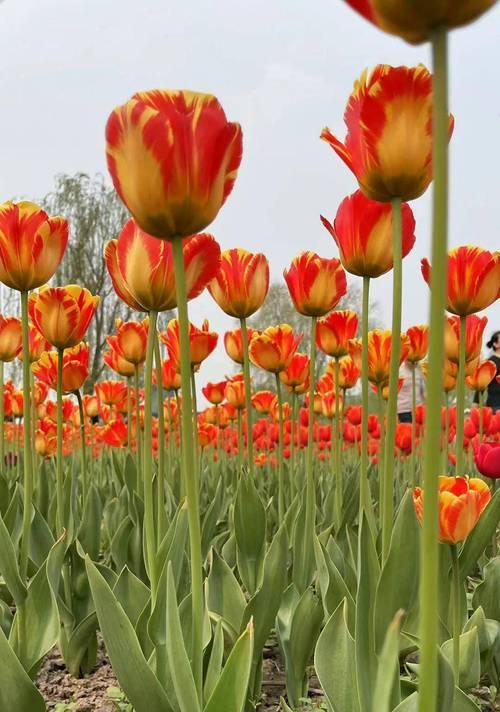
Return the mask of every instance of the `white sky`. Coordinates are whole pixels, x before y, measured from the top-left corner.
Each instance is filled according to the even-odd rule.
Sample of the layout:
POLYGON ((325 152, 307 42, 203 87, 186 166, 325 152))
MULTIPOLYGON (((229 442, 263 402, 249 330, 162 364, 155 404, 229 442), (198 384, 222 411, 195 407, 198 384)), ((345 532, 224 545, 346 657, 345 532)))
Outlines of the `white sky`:
MULTIPOLYGON (((164 87, 210 91, 218 96, 229 118, 241 122, 244 133, 244 158, 235 190, 211 229, 223 248, 240 246, 267 254, 274 278, 278 278, 296 253, 309 248, 324 256, 337 256, 335 245, 318 220, 320 212, 332 219, 342 198, 356 188, 354 177, 318 135, 325 124, 344 137, 343 112, 353 82, 364 68, 380 62, 411 65, 429 61, 428 46, 413 48, 374 29, 339 0, 66 0, 6 0, 0 7, 0 67, 2 110, 0 114, 0 200, 21 196, 36 199, 51 190, 55 173, 105 172, 103 130, 110 110, 137 90, 164 87)), ((451 108, 457 120, 452 144, 451 245, 475 243, 490 249, 500 249, 500 131, 500 98, 497 75, 499 58, 500 4, 475 25, 453 34, 451 44, 451 108)), ((420 259, 429 253, 430 191, 412 206, 417 217, 417 243, 405 263, 404 326, 427 321, 428 289, 420 275, 420 259)), ((230 319, 221 313, 207 294, 191 304, 191 320, 198 324, 206 316, 218 332, 233 327, 230 319)), ((373 296, 379 303, 381 318, 389 326, 391 310, 391 276, 374 281, 373 296)), ((215 380, 232 369, 222 348, 201 368, 200 381, 215 380)), ((487 332, 500 328, 500 305, 487 311, 490 321, 487 332)))

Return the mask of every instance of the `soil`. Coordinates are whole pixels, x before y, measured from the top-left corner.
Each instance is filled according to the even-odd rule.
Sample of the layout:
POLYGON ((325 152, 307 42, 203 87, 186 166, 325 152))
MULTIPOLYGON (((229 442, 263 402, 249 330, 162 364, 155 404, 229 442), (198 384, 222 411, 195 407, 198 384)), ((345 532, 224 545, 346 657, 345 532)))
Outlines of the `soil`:
MULTIPOLYGON (((95 670, 89 675, 81 679, 76 679, 67 672, 63 660, 56 648, 46 658, 39 674, 37 684, 47 704, 47 709, 56 712, 129 712, 130 708, 120 694, 117 681, 114 675, 102 644, 98 654, 98 662, 95 670)), ((276 647, 268 647, 264 653, 264 676, 262 701, 257 708, 258 712, 278 712, 280 708, 280 697, 285 693, 285 676, 276 647)), ((500 696, 492 703, 489 687, 483 686, 474 691, 475 702, 480 706, 481 712, 500 712, 500 696)), ((313 676, 310 681, 309 703, 304 706, 303 712, 319 712, 325 709, 318 680, 313 676)))

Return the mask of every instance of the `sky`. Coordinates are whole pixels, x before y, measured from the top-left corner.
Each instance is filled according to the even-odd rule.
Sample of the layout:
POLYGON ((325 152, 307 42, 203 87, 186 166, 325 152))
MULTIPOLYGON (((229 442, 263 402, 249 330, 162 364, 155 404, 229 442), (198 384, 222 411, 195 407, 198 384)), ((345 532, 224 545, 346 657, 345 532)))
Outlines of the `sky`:
MULTIPOLYGON (((341 138, 345 135, 343 113, 353 82, 365 68, 380 63, 416 65, 430 62, 428 45, 413 47, 382 33, 361 19, 340 0, 64 0, 6 0, 0 7, 0 27, 2 107, 0 114, 0 200, 18 196, 36 200, 51 190, 56 173, 106 173, 104 154, 104 127, 110 111, 140 89, 181 88, 215 93, 230 120, 241 122, 244 134, 244 156, 235 189, 210 229, 223 248, 238 247, 264 252, 270 260, 272 278, 281 279, 282 271, 301 250, 310 249, 327 258, 338 254, 332 239, 320 223, 319 214, 333 218, 342 199, 357 188, 354 177, 318 134, 326 124, 341 138)), ((450 46, 450 106, 457 122, 451 145, 450 245, 477 244, 489 249, 500 249, 499 171, 500 153, 500 94, 496 77, 499 58, 500 4, 475 24, 452 34, 450 46)), ((416 245, 404 264, 403 327, 428 321, 428 288, 420 274, 420 259, 429 254, 430 238, 430 191, 412 205, 417 220, 416 245)), ((207 293, 190 304, 190 319, 199 325, 205 316, 220 333, 234 326, 231 319, 221 312, 207 293)), ((391 275, 371 281, 382 323, 391 326, 391 275)), ((222 347, 202 366, 200 381, 216 380, 233 369, 222 347)), ((488 310, 487 332, 500 328, 500 302, 488 310)))

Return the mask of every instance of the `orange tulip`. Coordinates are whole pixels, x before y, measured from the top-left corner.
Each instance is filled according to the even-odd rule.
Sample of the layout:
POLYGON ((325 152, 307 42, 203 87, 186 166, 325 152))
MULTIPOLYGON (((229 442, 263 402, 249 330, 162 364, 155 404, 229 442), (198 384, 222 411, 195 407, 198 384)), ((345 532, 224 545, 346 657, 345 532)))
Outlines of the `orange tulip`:
MULTIPOLYGON (((347 355, 339 360, 339 387, 345 390, 350 389, 355 387, 361 375, 361 371, 356 364, 354 360, 351 356, 347 355)), ((333 375, 334 377, 334 370, 333 375)))
MULTIPOLYGON (((446 359, 443 370, 442 379, 442 387, 444 392, 447 393, 453 391, 456 387, 458 368, 454 363, 446 359)), ((420 365, 421 371, 426 379, 428 376, 428 362, 422 362, 420 365)))
POLYGON ((168 239, 190 236, 204 229, 213 221, 233 187, 242 155, 242 133, 239 124, 228 122, 221 106, 215 96, 188 91, 155 90, 137 93, 125 104, 116 108, 109 117, 106 128, 106 148, 108 169, 117 192, 141 228, 157 238, 168 239))
POLYGON ((288 289, 296 310, 306 316, 323 316, 333 309, 347 290, 347 285, 345 273, 338 259, 321 258, 315 252, 307 251, 301 253, 294 258, 288 270, 284 270, 284 276, 288 289))
POLYGON ((42 429, 36 429, 35 433, 34 444, 35 450, 38 455, 45 458, 49 458, 55 455, 57 451, 57 438, 55 432, 52 434, 45 433, 42 429))
POLYGON ((412 363, 418 363, 427 355, 429 344, 429 328, 425 325, 410 326, 406 331, 406 335, 409 341, 409 351, 406 360, 412 363))
MULTIPOLYGON (((329 391, 321 396, 321 400, 322 412, 323 416, 331 420, 336 417, 337 405, 336 400, 336 396, 334 391, 329 391)), ((339 394, 339 410, 342 410, 343 398, 341 394, 339 394)))
MULTIPOLYGON (((463 316, 473 314, 486 308, 495 302, 500 297, 500 252, 492 253, 479 247, 468 245, 452 249, 448 254, 447 311, 463 316)), ((431 266, 425 257, 421 262, 422 274, 429 287, 431 283, 431 266)))
POLYGON ((399 0, 395 2, 391 0, 345 0, 350 6, 379 28, 391 34, 397 35, 411 43, 417 44, 429 40, 436 28, 453 29, 473 22, 495 4, 496 0, 467 0, 467 2, 457 2, 457 0, 445 0, 439 3, 433 0, 417 3, 412 0, 399 0))
MULTIPOLYGON (((376 329, 368 333, 368 379, 373 383, 377 385, 381 385, 388 381, 389 377, 391 348, 392 340, 392 332, 376 329)), ((409 350, 409 345, 408 340, 405 334, 401 334, 400 363, 405 360, 409 350)))
POLYGON ((269 287, 269 264, 267 258, 261 253, 253 254, 241 248, 222 251, 219 271, 208 285, 208 290, 221 309, 230 316, 241 319, 249 317, 261 307, 265 300, 269 287))
POLYGON ((15 204, 9 201, 0 205, 0 281, 9 287, 21 291, 28 291, 43 285, 53 276, 61 261, 66 248, 68 237, 68 222, 60 216, 51 218, 35 203, 24 201, 15 204))
POLYGON ((309 355, 302 353, 295 353, 288 367, 279 373, 280 380, 289 388, 294 391, 302 386, 309 379, 310 363, 309 355))
POLYGON ((356 367, 361 370, 362 366, 362 343, 361 339, 349 339, 349 354, 353 361, 356 367))
POLYGON ((106 405, 116 405, 127 399, 127 386, 123 381, 113 380, 103 380, 95 384, 95 392, 99 402, 106 405))
MULTIPOLYGON (((384 382, 379 384, 372 383, 371 386, 374 393, 379 393, 380 388, 380 395, 384 401, 388 401, 389 395, 389 381, 384 382)), ((400 391, 402 387, 404 382, 404 378, 398 378, 397 390, 400 391)))
POLYGON ((203 448, 209 446, 217 440, 218 429, 215 425, 206 423, 198 423, 198 443, 202 449, 203 448))
MULTIPOLYGON (((191 367, 195 369, 211 354, 216 347, 218 339, 217 333, 209 331, 209 322, 205 320, 200 330, 190 322, 189 328, 190 354, 191 367)), ((170 359, 180 371, 180 346, 179 323, 177 319, 172 319, 168 324, 165 332, 159 335, 163 342, 167 347, 170 359)))
POLYGON ((274 373, 278 373, 288 367, 295 353, 303 335, 295 336, 291 327, 287 323, 272 327, 268 327, 263 333, 253 335, 249 345, 249 353, 250 359, 255 366, 274 373))
MULTIPOLYGON (((333 224, 321 215, 321 221, 335 241, 339 249, 341 263, 348 272, 357 276, 378 277, 393 269, 392 224, 392 209, 390 205, 371 200, 359 190, 343 200, 339 207, 333 224)), ((402 203, 402 256, 406 257, 415 244, 415 221, 412 210, 407 203, 402 203)))
POLYGON ((237 410, 241 410, 245 408, 245 387, 243 373, 239 373, 227 380, 224 393, 226 399, 230 405, 234 406, 237 410))
POLYGON ((76 285, 67 285, 69 286, 52 288, 48 287, 41 288, 39 292, 31 295, 29 301, 29 314, 35 326, 52 345, 59 349, 65 349, 78 344, 84 337, 99 302, 99 297, 91 295, 89 291, 76 285))
POLYGON ((205 387, 202 388, 202 392, 206 399, 211 403, 215 405, 219 404, 224 400, 225 394, 225 388, 228 380, 225 380, 217 383, 207 383, 205 387))
MULTIPOLYGON (((440 539, 443 543, 454 544, 464 541, 478 523, 481 515, 491 498, 491 493, 487 484, 481 480, 474 478, 468 479, 461 477, 452 477, 440 476, 439 481, 439 515, 440 539)), ((416 513, 419 520, 423 520, 424 492, 418 486, 414 491, 413 495, 416 513)))
MULTIPOLYGON (((181 377, 175 364, 170 359, 164 359, 162 363, 162 385, 164 389, 168 391, 172 390, 176 391, 180 389, 181 385, 181 377)), ((153 382, 156 383, 156 372, 153 370, 153 382)))
MULTIPOLYGON (((89 373, 88 367, 89 361, 89 346, 84 343, 80 343, 75 346, 64 351, 63 361, 62 388, 65 393, 73 393, 80 390, 88 377, 89 373)), ((56 390, 57 384, 58 352, 54 351, 48 351, 43 353, 39 360, 32 367, 33 374, 50 388, 56 390)))
MULTIPOLYGON (((51 351, 51 345, 44 337, 34 325, 30 324, 29 327, 29 358, 31 365, 38 360, 44 351, 51 351)), ((24 358, 22 350, 19 354, 20 361, 24 358)))
POLYGON ((493 380, 496 377, 497 369, 495 362, 490 360, 486 360, 479 364, 473 373, 466 377, 465 382, 468 387, 472 390, 481 392, 485 390, 493 380))
MULTIPOLYGON (((244 360, 241 328, 239 328, 234 330, 226 332, 224 336, 224 346, 229 357, 235 362, 242 365, 244 360)), ((255 333, 261 333, 256 330, 247 327, 247 334, 248 342, 250 342, 252 337, 255 333)))
POLYGON ((103 360, 108 367, 122 377, 129 378, 133 377, 135 373, 135 365, 123 358, 114 348, 110 348, 110 350, 103 353, 103 360))
POLYGON ((37 408, 43 404, 47 397, 49 389, 49 387, 45 382, 37 381, 34 385, 34 397, 35 405, 37 408))
POLYGON ((128 437, 128 432, 127 425, 123 420, 121 416, 111 420, 105 425, 102 431, 102 436, 103 442, 112 447, 124 447, 127 445, 128 437))
POLYGON ((349 340, 355 338, 358 326, 358 318, 355 312, 351 310, 340 310, 331 313, 317 322, 316 331, 316 343, 319 349, 330 356, 337 358, 347 355, 349 352, 349 340))
POLYGON ((266 415, 270 413, 274 408, 277 401, 277 395, 273 392, 269 390, 263 390, 255 392, 252 396, 252 406, 258 413, 262 415, 266 415))
POLYGON ((136 322, 132 321, 124 322, 118 319, 116 325, 117 331, 116 336, 107 337, 108 344, 125 360, 135 365, 139 365, 145 362, 146 356, 147 339, 148 335, 149 319, 147 318, 140 322, 136 322))
MULTIPOLYGON (((479 317, 474 314, 466 318, 465 358, 466 362, 470 362, 478 358, 481 352, 482 341, 484 330, 488 321, 487 317, 479 317)), ((457 364, 459 363, 460 323, 459 317, 448 317, 445 321, 445 354, 447 359, 457 364)))
MULTIPOLYGON (((422 64, 413 68, 378 65, 369 75, 366 70, 355 84, 345 114, 345 121, 348 131, 345 143, 340 142, 326 127, 320 137, 327 142, 355 175, 361 189, 367 197, 382 202, 389 202, 396 198, 406 201, 416 199, 425 192, 432 178, 432 76, 422 64)), ((450 135, 453 129, 453 120, 451 116, 449 121, 450 135)))
POLYGON ((20 353, 22 349, 22 329, 20 320, 14 317, 4 317, 0 314, 0 362, 9 362, 15 359, 20 353))
POLYGON ((85 415, 90 418, 95 418, 98 414, 98 400, 96 396, 87 394, 82 398, 85 415))
POLYGON ((10 395, 12 414, 15 417, 23 417, 23 411, 24 399, 22 390, 13 390, 10 395))
MULTIPOLYGON (((115 291, 120 298, 132 308, 141 311, 152 311, 159 312, 173 309, 177 306, 172 245, 157 239, 143 231, 134 220, 129 220, 116 240, 112 240, 106 245, 105 258, 115 291)), ((213 236, 206 234, 199 234, 191 237, 183 243, 184 266, 188 299, 196 298, 205 288, 217 271, 220 257, 220 248, 213 236)))

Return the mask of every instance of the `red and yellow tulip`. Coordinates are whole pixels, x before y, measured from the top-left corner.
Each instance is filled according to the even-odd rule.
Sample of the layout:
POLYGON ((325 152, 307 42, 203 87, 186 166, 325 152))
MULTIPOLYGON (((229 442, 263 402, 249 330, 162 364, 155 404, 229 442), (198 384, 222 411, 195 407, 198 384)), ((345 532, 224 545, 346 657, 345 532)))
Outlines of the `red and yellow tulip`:
POLYGON ((287 324, 281 324, 281 325, 269 327, 261 333, 253 334, 249 346, 249 353, 250 359, 254 365, 267 371, 277 373, 286 369, 289 365, 302 339, 302 335, 295 336, 291 327, 287 324))
POLYGON ((22 347, 22 329, 20 320, 14 317, 4 317, 0 314, 0 362, 11 362, 20 354, 22 347))
MULTIPOLYGON (((89 374, 88 363, 89 365, 89 346, 84 343, 80 343, 75 346, 64 350, 63 364, 62 383, 63 392, 68 393, 73 393, 80 390, 87 379, 89 374)), ((42 354, 40 358, 32 367, 33 374, 42 382, 46 384, 49 388, 56 389, 57 385, 58 352, 54 351, 47 351, 42 354)))
POLYGON ((45 287, 30 296, 29 303, 29 312, 31 319, 36 327, 47 340, 51 344, 58 349, 65 349, 75 345, 82 341, 99 302, 99 296, 92 296, 88 290, 76 285, 70 285, 63 287, 45 287))
MULTIPOLYGON (((209 331, 209 323, 205 319, 200 330, 190 322, 189 328, 190 356, 191 368, 196 369, 210 355, 217 346, 218 338, 218 333, 209 331)), ((168 324, 165 332, 160 334, 161 339, 166 346, 168 351, 170 360, 180 371, 180 346, 179 323, 177 319, 172 319, 168 324)))
POLYGON ((296 310, 301 314, 314 317, 323 316, 333 309, 347 290, 347 285, 345 273, 338 259, 321 258, 315 252, 307 251, 301 253, 294 258, 289 268, 284 270, 284 276, 288 289, 296 310))
POLYGON ((267 258, 261 253, 253 254, 241 248, 237 248, 223 251, 218 272, 208 285, 208 290, 221 309, 230 316, 241 319, 249 317, 257 311, 263 304, 267 295, 269 287, 269 264, 267 258))
POLYGON ((316 331, 316 343, 319 349, 331 357, 341 358, 349 353, 349 344, 350 340, 355 338, 358 326, 358 318, 356 313, 351 310, 339 310, 331 313, 317 322, 316 331))

